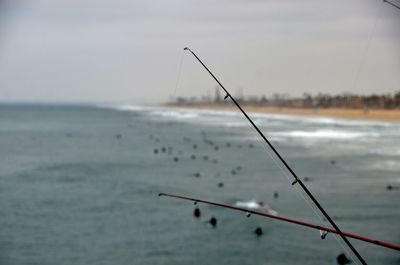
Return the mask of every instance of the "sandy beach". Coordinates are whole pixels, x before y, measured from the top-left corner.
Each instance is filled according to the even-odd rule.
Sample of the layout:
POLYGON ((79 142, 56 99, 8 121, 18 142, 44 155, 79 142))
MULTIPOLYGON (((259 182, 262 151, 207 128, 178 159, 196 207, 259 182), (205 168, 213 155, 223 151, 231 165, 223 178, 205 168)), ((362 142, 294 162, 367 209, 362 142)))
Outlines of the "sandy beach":
MULTIPOLYGON (((350 109, 334 108, 314 110, 315 109, 292 108, 288 108, 266 107, 258 106, 242 105, 243 109, 248 112, 261 113, 284 114, 304 116, 316 116, 333 117, 351 119, 369 120, 390 121, 400 121, 400 110, 385 110, 371 109, 366 112, 360 109, 350 109)), ((229 111, 239 111, 236 107, 232 105, 222 104, 191 104, 189 105, 167 105, 167 107, 177 108, 200 109, 208 110, 229 111)))

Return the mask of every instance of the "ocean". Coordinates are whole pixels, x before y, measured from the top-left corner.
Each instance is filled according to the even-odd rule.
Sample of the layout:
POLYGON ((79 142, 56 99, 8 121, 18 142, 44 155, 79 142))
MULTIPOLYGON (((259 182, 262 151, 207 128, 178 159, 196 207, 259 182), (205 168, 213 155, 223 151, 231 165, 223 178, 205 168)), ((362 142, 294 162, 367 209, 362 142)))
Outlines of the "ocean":
MULTIPOLYGON (((244 213, 158 196, 160 192, 185 195, 232 205, 257 206, 261 201, 269 205, 277 215, 329 226, 325 220, 318 217, 309 201, 296 185, 291 185, 292 179, 242 116, 236 112, 174 109, 122 105, 118 106, 44 105, 2 104, 0 111, 0 264, 10 265, 33 264, 43 265, 160 264, 336 264, 336 256, 343 251, 344 243, 329 233, 323 241, 318 231, 253 215, 248 219, 244 213), (263 236, 256 236, 254 232, 258 226, 263 230, 263 236), (199 206, 201 218, 194 218, 193 212, 199 206), (211 216, 218 220, 214 229, 209 223, 211 216)), ((281 153, 343 231, 400 244, 400 186, 400 123, 250 113, 251 117, 281 153)), ((399 252, 354 240, 350 240, 369 264, 400 264, 399 252)))

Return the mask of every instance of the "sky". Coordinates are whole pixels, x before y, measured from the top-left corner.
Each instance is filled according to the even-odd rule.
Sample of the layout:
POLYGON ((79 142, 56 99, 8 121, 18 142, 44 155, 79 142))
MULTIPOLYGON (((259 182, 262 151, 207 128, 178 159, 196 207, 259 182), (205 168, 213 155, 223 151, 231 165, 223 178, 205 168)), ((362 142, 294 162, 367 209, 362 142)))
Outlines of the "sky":
MULTIPOLYGON (((247 96, 271 96, 277 93, 298 97, 306 93, 326 93, 383 94, 400 91, 400 10, 378 0, 203 0, 135 1, 117 0, 0 0, 0 102, 78 102, 127 103, 143 104, 164 102, 174 97, 200 96, 214 93, 216 84, 193 57, 182 49, 187 45, 203 60, 232 94, 242 93, 247 96)), ((399 4, 400 0, 391 0, 399 4)))

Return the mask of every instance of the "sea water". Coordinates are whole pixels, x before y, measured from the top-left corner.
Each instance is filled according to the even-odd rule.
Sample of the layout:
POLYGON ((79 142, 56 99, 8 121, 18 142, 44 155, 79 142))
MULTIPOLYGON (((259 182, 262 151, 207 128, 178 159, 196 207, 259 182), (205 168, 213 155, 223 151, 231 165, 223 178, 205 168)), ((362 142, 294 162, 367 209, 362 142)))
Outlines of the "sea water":
MULTIPOLYGON (((186 195, 232 205, 256 205, 261 201, 269 205, 277 215, 330 226, 296 185, 291 185, 293 179, 240 113, 130 106, 61 106, 39 105, 1 105, 0 111, 0 264, 53 264, 63 265, 114 264, 334 264, 337 255, 346 250, 343 242, 330 234, 322 241, 318 231, 253 215, 248 219, 244 213, 157 196, 161 192, 186 195), (198 220, 192 216, 195 206, 200 208, 201 216, 198 220), (217 225, 214 229, 208 222, 212 215, 218 219, 217 225), (253 231, 259 226, 265 234, 258 238, 253 231)), ((394 189, 400 186, 400 124, 393 122, 364 121, 315 117, 306 117, 251 113, 250 115, 337 223, 341 230, 400 244, 400 190, 394 189)), ((350 240, 369 264, 400 264, 400 255, 396 251, 354 240, 350 240)))

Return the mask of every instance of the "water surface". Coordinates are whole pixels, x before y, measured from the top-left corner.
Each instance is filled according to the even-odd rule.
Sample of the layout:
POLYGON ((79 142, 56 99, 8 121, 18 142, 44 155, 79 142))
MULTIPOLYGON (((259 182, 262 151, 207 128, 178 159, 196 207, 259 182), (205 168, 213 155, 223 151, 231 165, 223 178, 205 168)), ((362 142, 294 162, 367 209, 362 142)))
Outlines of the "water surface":
MULTIPOLYGON (((158 192, 182 194, 232 204, 239 202, 265 201, 280 215, 316 223, 329 224, 320 220, 281 169, 246 121, 237 113, 124 106, 105 107, 85 106, 59 106, 3 105, 0 109, 0 264, 252 264, 335 264, 335 257, 344 250, 331 234, 323 242, 316 231, 255 216, 248 218, 243 214, 200 204, 202 215, 200 221, 192 217, 193 203, 157 197, 158 192), (212 215, 218 218, 218 225, 214 230, 206 223, 212 215), (265 234, 258 239, 253 232, 259 225, 265 234), (273 193, 278 192, 280 197, 274 198, 273 193)), ((400 186, 400 123, 361 121, 328 118, 251 114, 256 122, 300 176, 309 178, 306 184, 343 230, 400 244, 400 190, 387 191, 387 185, 400 186)), ((400 264, 400 255, 394 251, 352 240, 355 246, 370 264, 400 264)))

